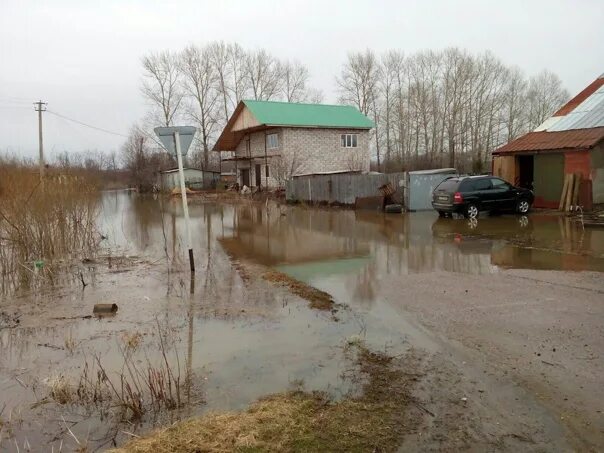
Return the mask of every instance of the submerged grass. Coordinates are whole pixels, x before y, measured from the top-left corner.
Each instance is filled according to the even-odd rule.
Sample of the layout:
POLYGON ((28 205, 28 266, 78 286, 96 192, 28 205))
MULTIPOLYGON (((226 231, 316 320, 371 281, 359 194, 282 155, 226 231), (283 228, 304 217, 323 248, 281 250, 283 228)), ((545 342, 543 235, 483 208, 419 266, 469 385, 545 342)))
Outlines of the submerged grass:
POLYGON ((245 254, 241 249, 237 241, 231 238, 223 238, 218 240, 231 259, 234 267, 238 270, 243 280, 247 281, 254 276, 259 276, 272 283, 282 285, 288 288, 291 292, 304 299, 310 302, 310 307, 314 309, 330 311, 334 314, 337 310, 337 305, 334 301, 331 295, 314 287, 296 279, 282 272, 267 267, 254 261, 253 257, 245 254))
POLYGON ((95 230, 95 223, 98 205, 98 191, 94 182, 67 170, 61 172, 49 170, 43 182, 33 167, 15 161, 7 162, 0 159, 0 293, 26 286, 33 280, 33 276, 53 278, 53 265, 59 260, 78 254, 86 255, 97 246, 99 238, 95 230))
POLYGON ((405 418, 406 405, 409 401, 410 382, 391 357, 369 351, 361 346, 357 346, 357 375, 363 382, 361 395, 333 402, 324 393, 295 391, 273 395, 260 399, 243 412, 216 413, 178 423, 168 428, 156 432, 145 438, 135 440, 114 451, 123 453, 204 452, 309 451, 313 452, 326 451, 358 452, 395 451, 405 434, 414 428, 405 418))
POLYGON ((332 311, 336 311, 336 305, 331 295, 296 279, 282 272, 274 270, 269 270, 262 275, 264 279, 271 282, 281 284, 289 288, 293 293, 310 302, 310 307, 315 309, 332 311))

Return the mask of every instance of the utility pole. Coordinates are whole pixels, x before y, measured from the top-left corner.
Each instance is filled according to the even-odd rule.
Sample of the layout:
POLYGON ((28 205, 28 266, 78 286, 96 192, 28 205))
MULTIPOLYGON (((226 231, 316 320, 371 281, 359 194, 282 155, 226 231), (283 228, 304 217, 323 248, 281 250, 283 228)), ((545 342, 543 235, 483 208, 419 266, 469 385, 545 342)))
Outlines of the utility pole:
POLYGON ((43 180, 45 171, 45 166, 43 150, 43 141, 42 118, 42 112, 46 111, 46 107, 47 103, 40 101, 34 103, 35 109, 38 113, 39 131, 39 165, 40 179, 43 180))

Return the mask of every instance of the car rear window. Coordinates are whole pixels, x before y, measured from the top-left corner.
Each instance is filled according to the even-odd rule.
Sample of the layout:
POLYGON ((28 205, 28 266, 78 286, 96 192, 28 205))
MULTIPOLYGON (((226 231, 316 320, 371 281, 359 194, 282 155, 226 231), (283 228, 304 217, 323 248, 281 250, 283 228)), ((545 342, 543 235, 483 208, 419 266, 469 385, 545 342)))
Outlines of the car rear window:
POLYGON ((447 179, 439 184, 436 188, 435 190, 450 191, 454 191, 456 190, 459 183, 460 182, 456 179, 447 179))

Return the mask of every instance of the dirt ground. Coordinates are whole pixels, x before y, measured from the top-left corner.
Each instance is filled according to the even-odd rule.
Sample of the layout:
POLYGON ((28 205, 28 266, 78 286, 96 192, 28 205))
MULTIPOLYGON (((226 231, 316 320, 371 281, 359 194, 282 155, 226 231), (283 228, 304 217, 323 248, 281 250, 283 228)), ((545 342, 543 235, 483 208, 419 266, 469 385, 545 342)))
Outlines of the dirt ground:
MULTIPOLYGON (((604 368, 600 353, 604 348, 604 315, 602 274, 594 272, 523 271, 507 270, 496 274, 474 276, 447 272, 409 275, 398 281, 388 280, 375 282, 381 289, 382 303, 404 318, 407 325, 406 340, 419 352, 421 359, 404 370, 418 378, 412 394, 420 404, 408 406, 407 418, 420 421, 412 434, 407 432, 401 442, 401 451, 517 450, 528 451, 601 451, 604 447, 604 406, 597 396, 601 391, 604 368)), ((246 276, 258 265, 244 260, 237 262, 246 276)))
MULTIPOLYGON (((566 273, 550 271, 505 271, 500 274, 485 276, 461 276, 457 274, 418 275, 405 279, 405 294, 401 297, 399 288, 383 283, 391 293, 391 303, 407 317, 417 323, 420 341, 432 341, 434 348, 429 354, 432 372, 427 374, 425 394, 434 405, 434 412, 441 415, 444 426, 455 424, 459 428, 466 427, 468 439, 451 447, 475 447, 483 443, 508 450, 516 443, 523 450, 574 451, 601 451, 604 447, 604 406, 600 397, 604 368, 601 354, 604 349, 604 316, 602 275, 598 273, 566 273), (463 404, 450 404, 456 397, 468 399, 463 404)), ((431 424, 424 436, 406 440, 405 445, 423 450, 437 439, 442 426, 431 424)))

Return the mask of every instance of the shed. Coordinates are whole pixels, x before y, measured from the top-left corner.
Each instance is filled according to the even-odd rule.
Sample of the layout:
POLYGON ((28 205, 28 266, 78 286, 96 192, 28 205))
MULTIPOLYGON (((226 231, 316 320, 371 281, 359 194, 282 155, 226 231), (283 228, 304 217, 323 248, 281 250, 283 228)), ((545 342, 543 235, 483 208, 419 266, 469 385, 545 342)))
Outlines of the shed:
POLYGON ((408 173, 407 182, 407 189, 405 193, 405 204, 410 211, 432 210, 432 193, 436 186, 446 179, 457 174, 456 168, 442 168, 429 170, 413 171, 408 173))
MULTIPOLYGON (((210 189, 215 188, 217 183, 220 179, 220 172, 216 172, 193 168, 184 168, 185 184, 186 187, 192 190, 210 189)), ((165 170, 160 172, 159 183, 162 191, 170 191, 175 188, 179 188, 180 184, 178 168, 172 168, 174 169, 165 170)))
POLYGON ((566 174, 577 174, 581 176, 578 204, 586 209, 591 209, 594 204, 604 203, 604 73, 602 75, 541 124, 538 128, 506 144, 493 152, 493 174, 503 178, 516 185, 532 189, 535 194, 535 207, 550 208, 558 208, 566 174))

